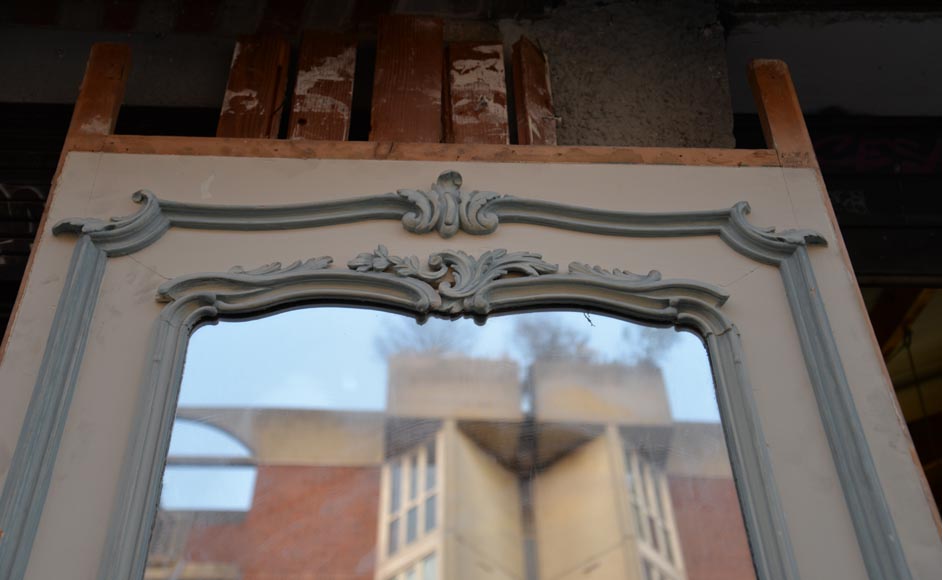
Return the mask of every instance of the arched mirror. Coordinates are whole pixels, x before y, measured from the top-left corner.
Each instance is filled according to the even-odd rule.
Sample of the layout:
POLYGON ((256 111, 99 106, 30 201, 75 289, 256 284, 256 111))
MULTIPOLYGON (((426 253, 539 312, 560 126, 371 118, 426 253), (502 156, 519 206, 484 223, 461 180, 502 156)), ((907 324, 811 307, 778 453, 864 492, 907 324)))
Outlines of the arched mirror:
POLYGON ((641 325, 594 312, 554 310, 493 316, 480 325, 471 320, 415 319, 386 311, 324 306, 292 310, 249 321, 226 321, 198 328, 189 340, 156 521, 150 541, 145 578, 410 580, 473 579, 752 580, 755 574, 726 445, 707 351, 697 334, 641 325))

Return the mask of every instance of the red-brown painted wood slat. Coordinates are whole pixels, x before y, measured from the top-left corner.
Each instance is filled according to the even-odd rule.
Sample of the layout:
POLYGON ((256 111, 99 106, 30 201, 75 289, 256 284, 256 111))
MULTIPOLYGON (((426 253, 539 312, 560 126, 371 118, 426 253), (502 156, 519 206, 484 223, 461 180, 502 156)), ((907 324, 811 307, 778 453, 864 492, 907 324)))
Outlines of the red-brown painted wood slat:
POLYGON ((291 48, 285 39, 272 36, 242 36, 236 43, 227 87, 217 130, 217 137, 268 138, 277 138, 282 110, 286 96, 287 76, 291 48))
POLYGON ((96 43, 92 47, 78 98, 76 102, 67 136, 86 135, 107 135, 113 133, 123 99, 130 68, 131 53, 128 45, 115 43, 96 43))
POLYGON ((356 41, 353 35, 310 31, 305 31, 301 46, 289 125, 289 138, 296 139, 329 140, 343 141, 348 139, 352 103, 356 57, 356 41))
POLYGON ((379 23, 371 118, 370 141, 415 142, 441 142, 443 137, 442 118, 442 93, 444 57, 442 20, 434 18, 396 15, 382 17, 379 23))
POLYGON ((542 51, 528 39, 523 37, 513 45, 512 61, 514 85, 515 113, 519 145, 557 145, 557 125, 551 93, 548 63, 542 51))
POLYGON ((449 44, 447 65, 448 79, 448 97, 446 101, 445 130, 446 142, 465 143, 509 144, 509 135, 506 82, 502 43, 461 42, 449 44))

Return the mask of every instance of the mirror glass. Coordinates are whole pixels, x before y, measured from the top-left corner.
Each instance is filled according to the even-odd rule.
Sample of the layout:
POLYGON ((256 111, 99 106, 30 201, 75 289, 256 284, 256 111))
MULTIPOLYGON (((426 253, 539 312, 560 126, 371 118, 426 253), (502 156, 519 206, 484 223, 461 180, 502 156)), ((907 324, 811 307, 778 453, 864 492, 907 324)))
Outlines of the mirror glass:
POLYGON ((481 326, 470 320, 430 320, 423 324, 394 313, 354 308, 317 307, 291 311, 251 321, 223 322, 196 330, 190 341, 146 572, 146 579, 349 580, 522 579, 753 580, 754 572, 721 424, 707 354, 699 337, 579 311, 537 312, 494 317, 481 326))

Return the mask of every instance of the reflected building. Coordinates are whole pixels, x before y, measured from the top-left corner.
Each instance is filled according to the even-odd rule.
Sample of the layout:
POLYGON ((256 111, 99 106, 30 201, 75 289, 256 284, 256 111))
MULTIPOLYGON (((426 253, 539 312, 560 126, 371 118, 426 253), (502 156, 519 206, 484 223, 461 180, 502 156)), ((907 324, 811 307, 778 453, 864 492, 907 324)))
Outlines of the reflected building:
POLYGON ((752 580, 754 575, 720 424, 674 422, 660 371, 653 365, 600 364, 562 360, 537 361, 523 372, 514 361, 426 355, 401 355, 390 358, 386 413, 252 409, 178 409, 178 418, 194 418, 230 433, 250 447, 257 476, 250 508, 243 512, 160 511, 149 558, 147 578, 179 578, 425 580, 451 579, 538 580, 752 580))

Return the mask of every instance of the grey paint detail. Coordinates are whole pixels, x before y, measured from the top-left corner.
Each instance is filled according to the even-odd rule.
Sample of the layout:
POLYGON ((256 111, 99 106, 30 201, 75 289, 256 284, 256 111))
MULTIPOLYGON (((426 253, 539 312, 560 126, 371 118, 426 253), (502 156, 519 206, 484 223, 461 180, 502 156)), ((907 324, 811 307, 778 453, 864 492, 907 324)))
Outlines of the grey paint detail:
POLYGON ((663 280, 657 271, 642 275, 573 263, 565 274, 536 253, 493 250, 476 257, 459 251, 443 250, 423 260, 393 256, 383 247, 350 260, 346 270, 330 267, 331 258, 321 257, 283 267, 276 263, 253 269, 233 268, 230 272, 188 275, 166 282, 158 290, 158 299, 168 303, 158 323, 153 363, 146 378, 136 429, 128 452, 100 579, 141 578, 146 562, 147 539, 158 508, 160 478, 163 470, 188 337, 194 326, 208 319, 261 312, 305 302, 353 303, 395 309, 421 317, 432 315, 481 317, 524 309, 557 307, 561 304, 614 313, 651 323, 689 329, 703 336, 710 353, 733 466, 742 491, 743 510, 760 579, 790 579, 798 577, 776 489, 742 359, 738 331, 719 309, 729 296, 721 288, 690 280, 663 280))
MULTIPOLYGON (((779 233, 753 226, 745 219, 750 207, 744 201, 724 210, 665 213, 615 212, 479 192, 462 193, 460 175, 446 171, 428 193, 412 190, 334 202, 281 206, 213 206, 162 201, 146 191, 137 192, 133 198, 144 206, 136 215, 111 220, 73 219, 57 223, 53 233, 80 233, 76 256, 91 244, 109 257, 131 254, 157 241, 171 227, 228 230, 266 230, 307 228, 377 219, 400 219, 406 229, 417 233, 435 230, 445 238, 459 230, 475 235, 493 232, 500 223, 524 223, 596 234, 632 237, 667 237, 717 235, 736 251, 751 259, 780 268, 822 419, 870 578, 884 580, 911 578, 847 382, 805 247, 826 242, 819 234, 801 229, 779 233)), ((33 398, 18 446, 0 502, 0 520, 5 526, 4 542, 0 542, 0 580, 20 580, 36 530, 76 374, 49 371, 51 354, 62 334, 80 352, 88 332, 90 313, 102 274, 98 265, 69 275, 82 282, 78 288, 66 287, 59 308, 82 320, 77 326, 56 318, 33 398), (48 414, 44 401, 64 402, 60 412, 48 414), (33 497, 27 508, 13 498, 33 497), (43 469, 30 469, 31 461, 41 461, 43 469)), ((743 438, 742 432, 758 432, 754 407, 730 399, 721 403, 725 421, 740 421, 743 431, 728 435, 735 470, 760 461, 762 476, 754 475, 739 488, 761 578, 798 578, 787 534, 762 445, 743 438), (754 512, 763 501, 771 512, 765 520, 754 512)), ((385 281, 380 285, 389 292, 385 305, 421 312, 441 297, 422 280, 383 272, 341 272, 308 264, 308 268, 369 286, 372 276, 385 281)), ((110 536, 101 578, 128 578, 110 573, 141 554, 116 550, 125 540, 110 536)), ((740 359, 712 361, 718 382, 745 372, 740 359)), ((519 283, 498 279, 487 285, 483 299, 502 308, 513 303, 511 296, 497 301, 490 296, 519 283)), ((230 273, 225 276, 292 278, 312 273, 290 268, 264 273, 230 273)), ((686 310, 676 323, 700 329, 712 315, 686 310)), ((227 314, 228 302, 205 304, 193 320, 227 314)), ((137 507, 147 489, 123 486, 122 493, 134 499, 118 505, 137 507)), ((706 336, 709 348, 729 348, 730 331, 706 336)), ((580 306, 582 298, 567 295, 571 285, 558 286, 555 301, 580 306)), ((617 298, 596 296, 586 304, 598 308, 622 308, 617 298)), ((554 285, 556 274, 531 277, 529 290, 554 285)), ((152 434, 144 453, 166 452, 166 442, 152 434)), ((577 269, 566 276, 592 276, 597 290, 603 289, 601 278, 577 269)), ((657 321, 657 316, 638 308, 630 312, 641 319, 657 321)), ((136 550, 146 550, 146 537, 136 537, 136 550)), ((162 376, 175 371, 159 358, 162 376)), ((111 530, 127 529, 128 522, 116 521, 111 530)), ((205 284, 206 276, 196 275, 190 283, 205 284)), ((118 519, 144 511, 116 512, 118 519)), ((182 353, 185 337, 175 343, 182 353)), ((72 356, 76 369, 82 357, 72 356)), ((156 428, 142 423, 141 430, 156 428)))
POLYGON ((82 236, 76 245, 56 310, 34 388, 0 500, 0 530, 4 531, 0 543, 0 579, 23 578, 50 484, 54 465, 83 356, 90 326, 105 268, 106 256, 87 236, 82 236))
POLYGON ((399 220, 407 231, 422 234, 434 231, 446 239, 460 231, 474 235, 492 234, 501 223, 521 223, 603 235, 638 237, 677 237, 720 235, 734 250, 765 263, 776 264, 797 245, 824 243, 816 233, 802 230, 791 230, 777 235, 773 230, 756 228, 745 219, 750 210, 748 203, 742 201, 727 209, 703 211, 658 213, 608 211, 478 191, 465 192, 460 190, 462 179, 457 172, 444 172, 429 191, 402 189, 397 192, 338 201, 274 206, 232 206, 191 204, 161 200, 147 190, 137 191, 131 198, 143 207, 133 215, 109 220, 91 219, 68 219, 55 224, 54 233, 86 234, 111 257, 133 253, 155 242, 171 227, 220 230, 273 230, 311 228, 372 220, 399 220))

